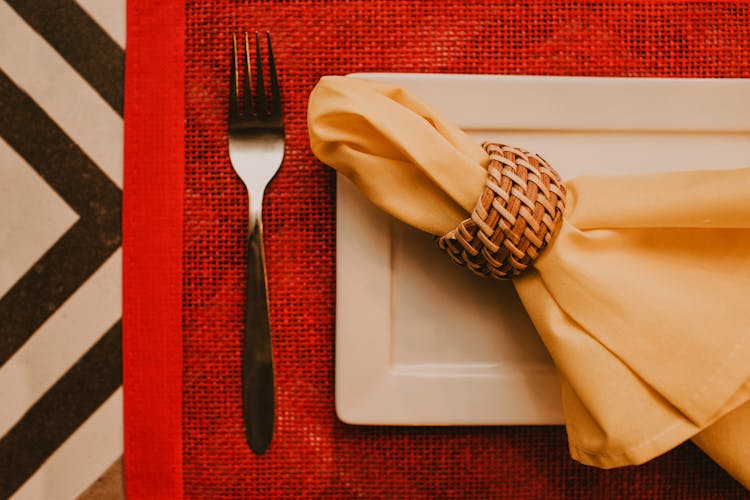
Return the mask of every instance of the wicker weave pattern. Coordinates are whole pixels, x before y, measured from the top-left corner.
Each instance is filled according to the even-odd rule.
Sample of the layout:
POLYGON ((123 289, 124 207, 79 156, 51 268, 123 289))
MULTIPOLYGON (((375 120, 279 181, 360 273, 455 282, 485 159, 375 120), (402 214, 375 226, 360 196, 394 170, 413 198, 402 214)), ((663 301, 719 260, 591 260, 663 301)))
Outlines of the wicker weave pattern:
POLYGON ((486 142, 484 146, 490 157, 486 187, 470 218, 464 220, 453 230, 438 239, 438 244, 457 264, 467 267, 476 274, 502 279, 510 279, 518 276, 529 267, 554 236, 561 225, 565 206, 565 189, 558 174, 539 156, 517 148, 486 142))

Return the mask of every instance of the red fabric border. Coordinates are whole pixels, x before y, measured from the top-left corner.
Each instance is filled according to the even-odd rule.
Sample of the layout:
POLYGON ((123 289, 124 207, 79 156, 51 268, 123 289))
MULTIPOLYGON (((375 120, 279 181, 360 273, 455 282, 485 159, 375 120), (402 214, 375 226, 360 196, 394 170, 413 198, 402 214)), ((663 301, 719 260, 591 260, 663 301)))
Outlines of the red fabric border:
POLYGON ((129 499, 154 498, 181 498, 183 494, 182 465, 182 288, 181 283, 184 176, 184 78, 185 4, 179 1, 157 2, 146 0, 127 0, 127 43, 125 97, 125 139, 123 219, 123 359, 126 491, 129 499))

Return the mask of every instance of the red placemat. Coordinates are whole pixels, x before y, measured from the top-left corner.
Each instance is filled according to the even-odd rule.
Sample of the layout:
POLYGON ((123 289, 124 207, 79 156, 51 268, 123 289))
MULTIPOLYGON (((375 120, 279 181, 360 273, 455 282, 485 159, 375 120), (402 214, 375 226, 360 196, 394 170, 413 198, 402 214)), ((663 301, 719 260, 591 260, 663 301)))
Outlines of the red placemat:
POLYGON ((305 114, 308 94, 321 75, 365 71, 389 71, 602 76, 745 77, 750 76, 750 4, 743 2, 488 2, 381 0, 338 1, 174 2, 153 6, 143 0, 129 1, 126 129, 125 245, 126 482, 131 499, 153 496, 151 488, 160 485, 159 497, 400 498, 737 498, 747 495, 740 485, 689 443, 645 465, 609 471, 582 466, 570 460, 563 427, 386 428, 349 426, 337 421, 334 411, 333 370, 335 255, 334 174, 315 159, 308 146, 305 114), (277 427, 271 450, 261 458, 250 453, 244 441, 240 398, 246 196, 228 161, 225 137, 230 34, 270 28, 281 76, 287 127, 286 159, 266 198, 264 218, 277 380, 277 427), (163 175, 146 188, 153 158, 163 161, 163 175), (182 224, 158 213, 182 202, 182 224), (154 94, 166 78, 182 96, 154 94), (160 255, 181 259, 180 270, 159 266, 160 255), (168 136, 167 147, 138 138, 159 132, 168 136), (153 64, 155 55, 181 57, 178 63, 153 64), (164 371, 172 379, 161 384, 148 383, 164 371), (159 234, 160 245, 142 245, 138 239, 152 241, 159 234), (142 115, 139 129, 127 111, 142 115), (149 112, 163 124, 147 126, 149 112), (173 396, 181 396, 181 407, 174 407, 173 396), (173 298, 181 289, 181 306, 173 298))

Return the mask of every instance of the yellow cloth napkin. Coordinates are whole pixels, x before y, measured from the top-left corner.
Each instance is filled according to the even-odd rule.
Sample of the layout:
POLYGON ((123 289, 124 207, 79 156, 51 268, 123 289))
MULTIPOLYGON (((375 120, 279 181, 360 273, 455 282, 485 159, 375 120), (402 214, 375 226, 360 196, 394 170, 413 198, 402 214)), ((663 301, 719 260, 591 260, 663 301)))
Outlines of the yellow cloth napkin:
MULTIPOLYGON (((615 176, 587 176, 565 181, 568 192, 565 220, 558 235, 535 262, 533 269, 513 281, 522 301, 554 361, 559 374, 571 456, 586 464, 606 468, 643 463, 690 438, 750 489, 750 169, 615 176)), ((437 236, 448 232, 470 213, 483 189, 489 157, 472 139, 406 91, 385 84, 334 76, 321 79, 309 98, 308 123, 312 150, 321 160, 350 178, 375 204, 398 219, 437 236)))

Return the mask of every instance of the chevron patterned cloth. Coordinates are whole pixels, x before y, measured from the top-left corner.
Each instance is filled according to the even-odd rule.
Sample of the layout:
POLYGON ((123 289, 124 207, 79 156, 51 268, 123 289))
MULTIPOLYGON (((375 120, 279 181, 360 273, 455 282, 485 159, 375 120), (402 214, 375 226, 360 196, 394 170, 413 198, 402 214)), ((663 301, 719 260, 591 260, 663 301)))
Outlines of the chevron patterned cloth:
POLYGON ((108 491, 109 497, 123 497, 120 458, 123 452, 121 346, 121 209, 123 166, 123 92, 125 28, 125 1, 101 3, 84 0, 29 2, 14 0, 0 0, 0 498, 78 498, 104 474, 121 486, 108 491))

